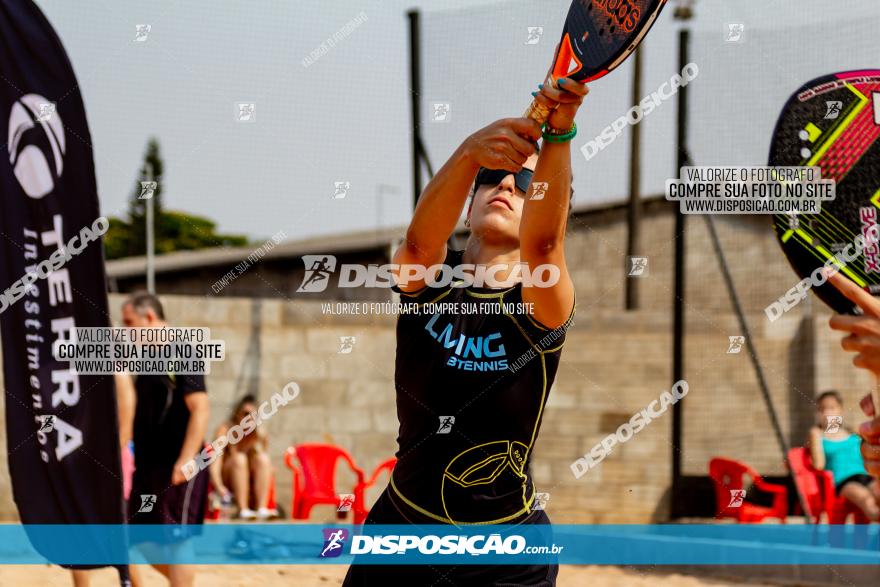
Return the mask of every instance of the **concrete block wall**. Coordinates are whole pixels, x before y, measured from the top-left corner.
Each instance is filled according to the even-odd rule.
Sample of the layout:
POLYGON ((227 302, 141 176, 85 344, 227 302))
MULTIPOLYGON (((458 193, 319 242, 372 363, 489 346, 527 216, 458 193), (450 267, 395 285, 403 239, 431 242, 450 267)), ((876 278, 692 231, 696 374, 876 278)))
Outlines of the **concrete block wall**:
MULTIPOLYGON (((577 481, 569 464, 671 387, 673 218, 666 205, 651 205, 642 220, 642 244, 650 263, 647 277, 639 278, 641 308, 624 312, 626 225, 623 209, 573 217, 566 252, 577 290, 578 311, 550 397, 533 457, 533 472, 539 491, 551 493, 547 511, 556 522, 623 523, 662 521, 668 518, 671 453, 671 413, 656 420, 577 481)), ((280 503, 289 510, 291 476, 284 464, 284 451, 293 444, 330 441, 347 449, 366 473, 395 453, 397 428, 393 379, 395 339, 393 316, 331 316, 322 312, 321 302, 163 295, 169 320, 176 325, 211 327, 213 337, 226 341, 227 361, 215 365, 207 380, 212 408, 209 436, 243 393, 255 392, 262 401, 291 381, 299 383, 302 395, 266 422, 280 503), (357 337, 351 354, 338 354, 341 336, 357 337)), ((782 474, 783 464, 747 353, 728 354, 728 336, 741 334, 702 218, 694 217, 687 222, 688 269, 686 294, 687 330, 685 370, 690 390, 684 402, 684 445, 680 447, 685 474, 704 475, 710 457, 723 454, 746 461, 764 474, 782 474)), ((816 391, 833 386, 843 391, 847 402, 846 423, 859 422, 857 399, 871 379, 852 368, 826 323, 829 314, 819 302, 807 300, 778 321, 769 323, 762 309, 797 282, 767 228, 758 222, 719 219, 718 227, 782 425, 789 440, 803 438, 812 415, 811 399, 816 391)), ((14 520, 6 465, 0 466, 0 517, 14 520)), ((117 323, 122 296, 110 295, 112 314, 117 323)), ((340 489, 351 488, 354 477, 340 469, 340 489)), ((330 507, 315 510, 316 521, 333 519, 330 507)))

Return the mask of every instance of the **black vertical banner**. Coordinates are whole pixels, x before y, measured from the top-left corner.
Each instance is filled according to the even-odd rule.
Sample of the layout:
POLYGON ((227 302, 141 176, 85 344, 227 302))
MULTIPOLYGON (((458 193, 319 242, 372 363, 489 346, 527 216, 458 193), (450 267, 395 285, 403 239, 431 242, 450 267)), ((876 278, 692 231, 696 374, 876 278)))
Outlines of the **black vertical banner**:
MULTIPOLYGON (((87 376, 76 373, 69 362, 53 360, 52 341, 70 339, 76 327, 109 326, 101 234, 107 230, 106 219, 100 218, 91 142, 83 101, 71 64, 54 29, 31 0, 0 0, 0 135, 5 145, 0 151, 0 328, 2 339, 8 460, 14 498, 23 524, 123 524, 124 515, 115 392, 112 376, 87 376)), ((83 552, 98 553, 103 560, 120 560, 125 545, 111 543, 97 530, 84 534, 83 552)), ((33 545, 51 561, 54 546, 44 533, 28 532, 33 545)))

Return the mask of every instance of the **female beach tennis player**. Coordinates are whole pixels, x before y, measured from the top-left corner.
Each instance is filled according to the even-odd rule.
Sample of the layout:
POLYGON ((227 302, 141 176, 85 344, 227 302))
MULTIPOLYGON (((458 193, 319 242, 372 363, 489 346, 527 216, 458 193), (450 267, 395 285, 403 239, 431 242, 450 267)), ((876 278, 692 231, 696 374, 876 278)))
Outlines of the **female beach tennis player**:
MULTIPOLYGON (((545 511, 535 508, 535 489, 529 467, 547 397, 558 367, 566 329, 574 314, 575 292, 566 267, 563 248, 571 191, 571 139, 576 135, 575 115, 587 92, 585 85, 562 78, 557 87, 539 86, 538 99, 553 110, 544 127, 529 119, 502 119, 468 136, 422 192, 404 241, 393 259, 401 268, 396 281, 402 304, 417 304, 424 311, 401 314, 398 320, 395 380, 399 426, 397 463, 388 486, 369 513, 366 524, 450 524, 450 534, 457 534, 455 524, 549 524, 545 511), (487 283, 465 285, 444 278, 441 271, 433 278, 406 280, 405 267, 440 265, 454 267, 464 265, 487 268, 487 283), (466 224, 471 231, 463 251, 448 250, 446 245, 470 196, 466 224), (533 281, 517 280, 532 273, 533 281), (536 141, 543 136, 539 156, 536 141)), ((554 586, 559 566, 549 563, 536 565, 382 566, 352 564, 343 585, 347 586, 407 585, 554 586)))

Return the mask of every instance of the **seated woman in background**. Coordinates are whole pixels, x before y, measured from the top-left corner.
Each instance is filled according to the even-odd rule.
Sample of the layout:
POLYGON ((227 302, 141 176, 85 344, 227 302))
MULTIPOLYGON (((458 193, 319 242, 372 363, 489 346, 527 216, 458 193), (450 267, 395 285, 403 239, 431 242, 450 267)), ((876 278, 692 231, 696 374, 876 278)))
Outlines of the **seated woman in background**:
MULTIPOLYGON (((222 497, 224 503, 234 500, 238 508, 237 517, 241 519, 265 519, 277 516, 277 511, 268 509, 268 503, 272 471, 270 459, 267 453, 268 439, 264 430, 257 428, 245 435, 235 444, 229 443, 221 456, 210 465, 209 473, 214 490, 222 497)), ((239 424, 248 414, 253 414, 257 411, 256 398, 249 394, 239 400, 229 419, 218 426, 213 438, 218 438, 227 434, 231 427, 239 424)))
POLYGON ((840 424, 843 410, 843 399, 837 391, 830 390, 820 394, 817 399, 817 425, 811 428, 810 437, 807 444, 811 453, 813 465, 816 469, 832 472, 836 494, 843 497, 861 509, 871 521, 880 521, 880 487, 877 480, 870 476, 865 468, 861 450, 862 439, 840 424))

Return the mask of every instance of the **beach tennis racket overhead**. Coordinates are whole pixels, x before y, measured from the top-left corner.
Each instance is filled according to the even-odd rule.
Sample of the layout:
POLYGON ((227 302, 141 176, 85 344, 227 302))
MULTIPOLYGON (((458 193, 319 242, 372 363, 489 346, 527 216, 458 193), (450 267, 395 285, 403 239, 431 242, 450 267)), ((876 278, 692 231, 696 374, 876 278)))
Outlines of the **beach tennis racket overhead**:
MULTIPOLYGON (((668 0, 574 0, 570 7, 549 75, 554 83, 556 79, 566 77, 584 83, 603 77, 619 66, 636 48, 643 39, 668 0)), ((524 116, 542 124, 549 115, 549 110, 535 99, 527 110, 524 116)))
MULTIPOLYGON (((769 166, 812 166, 821 168, 821 178, 836 180, 836 195, 834 201, 822 201, 820 214, 774 215, 775 231, 784 252, 795 271, 803 280, 853 242, 858 234, 864 235, 876 224, 880 230, 880 69, 830 74, 805 84, 787 101, 775 128, 770 151, 769 166)), ((840 269, 842 274, 873 295, 880 296, 880 245, 866 247, 857 257, 840 269)), ((819 298, 838 313, 855 314, 856 306, 828 283, 812 288, 819 298)))

